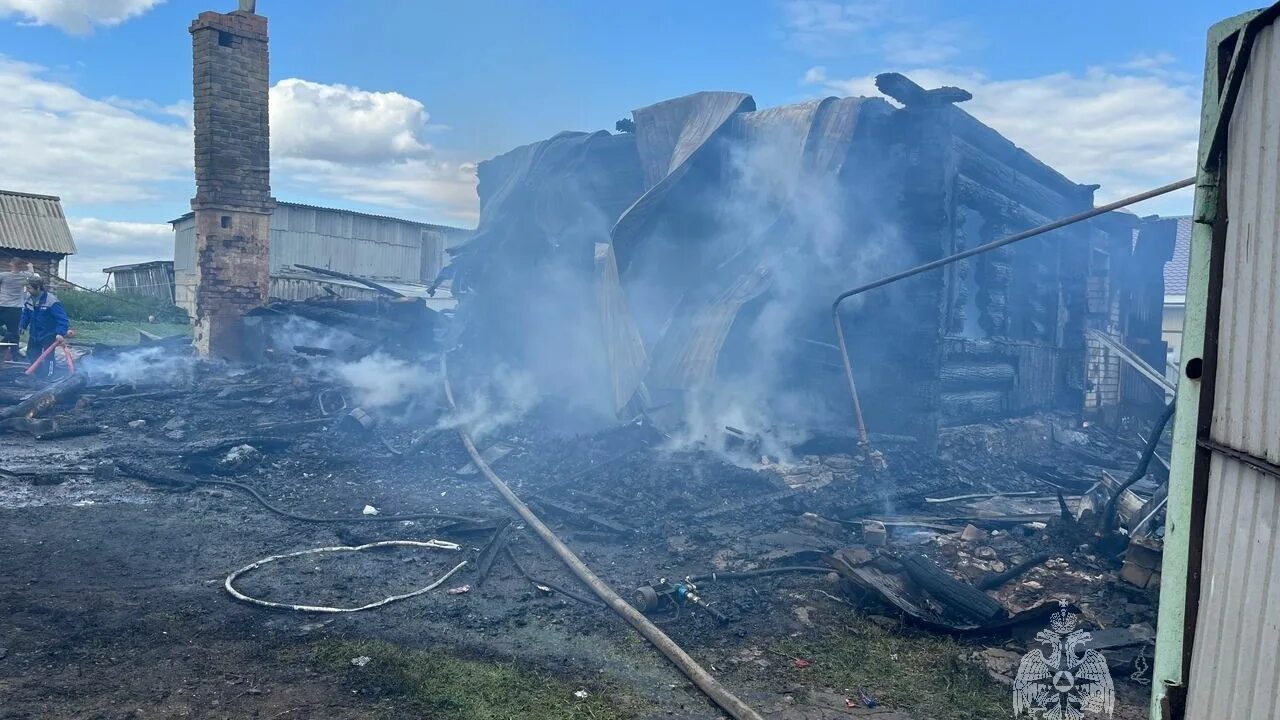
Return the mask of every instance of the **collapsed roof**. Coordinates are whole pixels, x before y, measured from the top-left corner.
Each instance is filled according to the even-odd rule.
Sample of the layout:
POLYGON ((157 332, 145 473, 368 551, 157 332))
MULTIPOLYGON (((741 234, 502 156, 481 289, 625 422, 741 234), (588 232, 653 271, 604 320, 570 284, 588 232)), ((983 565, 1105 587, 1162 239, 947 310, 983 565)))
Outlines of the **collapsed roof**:
MULTIPOLYGON (((759 110, 749 94, 702 92, 635 110, 633 133, 565 133, 509 152, 479 165, 480 224, 474 239, 455 250, 467 347, 534 374, 540 388, 610 416, 634 400, 651 407, 717 387, 735 403, 762 401, 784 416, 786 407, 803 407, 807 422, 838 398, 838 357, 830 353, 829 299, 846 287, 1092 206, 1093 187, 1072 182, 953 105, 970 97, 957 87, 925 90, 899 74, 878 77, 879 89, 894 98, 830 98, 759 110)), ((891 287, 853 307, 848 325, 855 359, 871 379, 870 399, 937 426, 939 416, 1005 415, 1058 405, 1079 407, 1084 373, 1085 276, 1089 271, 1089 243, 1056 243, 1054 235, 1095 239, 1101 232, 1085 224, 985 257, 891 287)))

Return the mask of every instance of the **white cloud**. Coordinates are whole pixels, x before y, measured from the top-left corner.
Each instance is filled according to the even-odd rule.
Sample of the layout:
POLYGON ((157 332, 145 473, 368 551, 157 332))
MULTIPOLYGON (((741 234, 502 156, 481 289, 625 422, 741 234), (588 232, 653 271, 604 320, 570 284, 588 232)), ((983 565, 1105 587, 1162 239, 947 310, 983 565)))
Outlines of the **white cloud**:
MULTIPOLYGON (((0 57, 0 181, 0 187, 61 196, 66 204, 166 201, 183 210, 191 192, 193 155, 190 101, 165 105, 154 101, 114 98, 94 99, 48 77, 45 68, 0 57)), ((290 189, 330 198, 336 206, 346 200, 418 211, 415 215, 464 223, 477 215, 473 164, 445 159, 423 137, 439 127, 428 125, 429 115, 421 102, 395 92, 370 92, 351 87, 287 79, 271 89, 273 169, 273 186, 287 199, 290 189)))
POLYGON ((788 0, 783 4, 790 47, 815 57, 832 57, 874 54, 900 67, 915 67, 944 62, 960 54, 972 41, 973 34, 964 22, 925 17, 919 10, 917 0, 893 3, 888 0, 788 0))
POLYGON ((791 43, 795 48, 817 55, 837 54, 840 50, 892 20, 894 10, 892 5, 885 0, 788 0, 784 6, 791 43))
MULTIPOLYGON (((112 98, 95 99, 49 77, 45 68, 0 57, 0 188, 60 196, 72 217, 87 205, 128 204, 127 217, 163 221, 186 210, 193 190, 192 103, 112 98), (153 217, 138 217, 140 204, 152 208, 153 217)), ((473 224, 478 216, 474 164, 445 157, 424 140, 425 133, 436 131, 422 102, 394 92, 369 92, 351 87, 288 79, 272 88, 273 193, 286 200, 303 194, 310 201, 342 207, 352 204, 386 208, 391 213, 428 221, 473 224)), ((86 284, 101 284, 100 267, 172 257, 170 232, 166 224, 110 222, 82 217, 71 226, 80 251, 70 265, 86 284)))
POLYGON ((167 223, 112 221, 93 218, 68 218, 68 224, 80 252, 69 259, 69 280, 93 288, 100 286, 105 280, 100 269, 109 266, 157 260, 173 259, 173 235, 171 226, 167 223))
MULTIPOLYGON (((1077 183, 1100 183, 1098 202, 1110 201, 1194 174, 1200 111, 1199 89, 1194 83, 1151 67, 1150 60, 1142 60, 1117 69, 1096 67, 1081 73, 1058 73, 1036 77, 996 80, 979 73, 928 69, 912 71, 910 77, 925 88, 953 85, 972 91, 974 99, 959 106, 1077 183)), ((878 95, 872 75, 834 80, 823 67, 814 67, 805 75, 805 82, 837 95, 878 95)), ((1189 190, 1139 206, 1138 213, 1187 214, 1192 209, 1189 190)))
POLYGON ((17 16, 26 24, 55 26, 70 34, 83 35, 91 33, 96 26, 107 27, 114 26, 144 13, 165 0, 0 0, 0 18, 17 16))
POLYGON ((883 33, 881 47, 885 60, 896 66, 909 68, 933 65, 946 62, 961 54, 970 36, 967 26, 956 22, 948 22, 921 26, 908 26, 883 33))
POLYGON ((179 106, 171 106, 168 113, 137 110, 138 105, 118 100, 100 100, 87 97, 72 87, 47 78, 44 68, 0 57, 0 163, 0 188, 59 195, 70 203, 125 202, 163 198, 162 183, 192 178, 192 132, 189 123, 176 118, 179 106))
POLYGON ((424 138, 424 134, 439 128, 428 124, 429 114, 421 102, 395 92, 374 92, 337 84, 332 85, 286 78, 271 89, 272 148, 274 181, 279 196, 291 189, 375 205, 414 211, 413 215, 451 222, 473 223, 478 213, 474 164, 445 159, 424 138))
POLYGON ((273 163, 276 173, 272 186, 279 197, 288 197, 290 189, 400 210, 404 215, 433 222, 474 225, 478 219, 478 204, 474 163, 427 159, 417 159, 377 164, 344 164, 331 161, 288 158, 274 158, 273 163))
POLYGON ((426 127, 429 115, 421 102, 395 92, 373 92, 338 84, 324 84, 291 78, 279 81, 270 91, 273 150, 278 157, 364 164, 428 157, 433 149, 419 137, 426 127))

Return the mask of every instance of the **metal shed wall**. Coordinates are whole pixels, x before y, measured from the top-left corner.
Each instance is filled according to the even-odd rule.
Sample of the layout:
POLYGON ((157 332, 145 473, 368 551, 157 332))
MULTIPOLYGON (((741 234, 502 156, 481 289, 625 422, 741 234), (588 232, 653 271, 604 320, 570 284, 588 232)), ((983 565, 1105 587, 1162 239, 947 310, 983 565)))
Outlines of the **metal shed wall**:
POLYGON ((123 267, 119 269, 110 269, 111 280, 116 292, 120 294, 150 297, 172 303, 174 299, 174 272, 172 263, 161 261, 123 267))
POLYGON ((1275 324, 1280 305, 1280 142, 1280 44, 1273 24, 1258 32, 1229 124, 1226 149, 1226 209, 1231 221, 1225 225, 1214 394, 1208 444, 1213 450, 1208 469, 1199 602, 1189 681, 1186 718, 1280 718, 1276 698, 1280 675, 1280 478, 1263 472, 1237 458, 1242 454, 1280 465, 1280 333, 1275 324), (1222 452, 1223 445, 1237 452, 1222 452))
POLYGON ((419 281, 422 264, 422 234, 420 226, 388 219, 321 209, 280 204, 271 217, 270 272, 277 273, 285 266, 304 264, 337 269, 353 274, 374 278, 419 281))
POLYGON ((174 303, 188 312, 189 316, 195 317, 195 295, 197 279, 195 273, 195 223, 194 216, 188 216, 173 222, 175 234, 174 263, 174 303))
MULTIPOLYGON (((295 264, 313 265, 373 278, 414 283, 432 281, 445 263, 445 249, 468 235, 468 231, 358 213, 280 202, 272 213, 270 247, 271 296, 280 299, 304 299, 325 293, 321 285, 315 282, 280 277, 283 271, 295 264)), ((193 217, 185 216, 173 222, 175 233, 174 267, 175 277, 175 303, 194 315, 195 289, 195 226, 193 217)), ((345 296, 363 296, 361 292, 342 290, 338 291, 345 296)))

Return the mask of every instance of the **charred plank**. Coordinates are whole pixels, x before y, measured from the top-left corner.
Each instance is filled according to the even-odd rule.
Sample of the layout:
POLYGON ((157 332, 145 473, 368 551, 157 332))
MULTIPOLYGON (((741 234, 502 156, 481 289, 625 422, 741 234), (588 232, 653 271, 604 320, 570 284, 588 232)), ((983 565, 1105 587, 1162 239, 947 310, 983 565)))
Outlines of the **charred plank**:
POLYGON ((926 557, 918 553, 903 553, 897 559, 910 578, 939 602, 960 614, 981 624, 987 624, 998 621, 1006 615, 1005 609, 997 602, 978 589, 957 580, 947 573, 926 557))
POLYGON ((81 393, 88 386, 88 375, 83 373, 76 373, 33 394, 25 400, 14 406, 0 412, 0 419, 16 418, 20 417, 33 418, 53 408, 57 405, 81 393))

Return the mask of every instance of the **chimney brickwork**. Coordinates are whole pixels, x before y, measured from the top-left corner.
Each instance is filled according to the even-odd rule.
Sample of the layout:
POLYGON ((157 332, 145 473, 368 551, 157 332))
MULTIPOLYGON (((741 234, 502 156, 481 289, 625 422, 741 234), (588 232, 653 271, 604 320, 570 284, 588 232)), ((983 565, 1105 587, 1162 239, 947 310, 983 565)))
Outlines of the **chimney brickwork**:
POLYGON ((264 303, 268 297, 270 216, 275 204, 270 192, 268 96, 269 78, 267 18, 239 10, 228 14, 204 12, 192 23, 196 194, 191 203, 195 215, 197 288, 196 292, 195 345, 202 354, 235 359, 242 356, 242 318, 245 312, 264 303))

